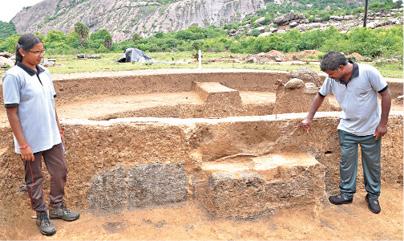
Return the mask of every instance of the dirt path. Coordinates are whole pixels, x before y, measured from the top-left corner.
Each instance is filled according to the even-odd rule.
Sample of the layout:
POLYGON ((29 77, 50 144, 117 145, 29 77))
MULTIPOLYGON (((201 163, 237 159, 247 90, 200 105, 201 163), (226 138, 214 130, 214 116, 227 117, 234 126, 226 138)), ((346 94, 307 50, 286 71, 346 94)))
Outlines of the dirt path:
POLYGON ((83 211, 80 220, 70 223, 56 220, 55 224, 58 230, 55 236, 45 237, 38 233, 34 221, 28 217, 15 224, 15 228, 6 235, 4 230, 0 232, 0 238, 21 239, 56 240, 66 239, 71 240, 120 240, 124 239, 143 240, 243 240, 283 239, 294 240, 300 239, 309 240, 403 240, 403 196, 402 187, 384 185, 380 199, 382 208, 382 212, 378 215, 373 214, 367 209, 367 205, 364 199, 365 193, 359 189, 352 205, 333 206, 327 202, 321 207, 315 208, 298 208, 283 210, 273 215, 260 218, 256 220, 242 220, 212 219, 196 203, 190 202, 181 203, 169 206, 137 210, 114 214, 106 214, 98 215, 83 211))

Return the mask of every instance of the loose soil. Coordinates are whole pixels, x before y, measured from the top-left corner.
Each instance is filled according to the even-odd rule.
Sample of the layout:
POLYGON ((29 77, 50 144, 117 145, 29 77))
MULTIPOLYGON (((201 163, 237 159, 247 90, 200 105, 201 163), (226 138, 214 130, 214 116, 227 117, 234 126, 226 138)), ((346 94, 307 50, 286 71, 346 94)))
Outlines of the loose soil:
POLYGON ((384 185, 380 199, 382 212, 377 215, 370 212, 364 198, 365 194, 363 190, 358 190, 353 203, 348 205, 335 206, 325 201, 321 207, 298 207, 282 210, 272 215, 251 220, 212 219, 197 203, 191 201, 159 207, 117 213, 103 214, 95 214, 87 211, 81 212, 81 218, 75 222, 65 222, 58 220, 54 221, 58 231, 53 237, 47 237, 40 235, 33 219, 28 216, 20 218, 13 224, 5 230, 0 231, 0 239, 64 240, 129 240, 265 240, 277 240, 282 239, 295 240, 299 239, 310 240, 403 240, 403 194, 401 186, 384 185))

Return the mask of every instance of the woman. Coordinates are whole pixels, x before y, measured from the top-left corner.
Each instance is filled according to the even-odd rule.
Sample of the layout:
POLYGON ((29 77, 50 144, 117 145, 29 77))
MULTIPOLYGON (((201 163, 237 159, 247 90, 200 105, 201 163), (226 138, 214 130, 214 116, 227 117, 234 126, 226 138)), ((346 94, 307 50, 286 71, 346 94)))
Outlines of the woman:
POLYGON ((16 64, 6 72, 3 82, 3 96, 7 114, 14 138, 15 152, 21 155, 25 169, 25 180, 32 207, 37 213, 36 222, 41 233, 45 235, 53 235, 56 231, 54 226, 48 218, 57 218, 69 221, 73 221, 79 219, 79 213, 73 212, 66 208, 63 200, 67 171, 62 140, 63 136, 63 130, 59 123, 55 107, 55 101, 56 93, 49 72, 39 65, 45 52, 44 46, 40 39, 32 34, 25 34, 19 38, 16 50, 16 64), (42 156, 51 178, 49 216, 43 193, 43 178, 41 170, 42 164, 42 156))

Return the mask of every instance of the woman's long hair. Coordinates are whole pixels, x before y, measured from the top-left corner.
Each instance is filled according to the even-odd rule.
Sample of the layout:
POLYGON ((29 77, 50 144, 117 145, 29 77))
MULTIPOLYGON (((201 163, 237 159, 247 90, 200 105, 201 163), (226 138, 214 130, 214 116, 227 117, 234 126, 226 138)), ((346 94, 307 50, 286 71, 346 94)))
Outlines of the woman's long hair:
POLYGON ((21 48, 26 51, 28 51, 32 49, 36 44, 41 43, 41 41, 38 37, 33 34, 23 34, 19 39, 16 46, 16 51, 15 56, 16 54, 16 60, 15 64, 22 62, 23 58, 24 57, 20 54, 19 49, 21 48))

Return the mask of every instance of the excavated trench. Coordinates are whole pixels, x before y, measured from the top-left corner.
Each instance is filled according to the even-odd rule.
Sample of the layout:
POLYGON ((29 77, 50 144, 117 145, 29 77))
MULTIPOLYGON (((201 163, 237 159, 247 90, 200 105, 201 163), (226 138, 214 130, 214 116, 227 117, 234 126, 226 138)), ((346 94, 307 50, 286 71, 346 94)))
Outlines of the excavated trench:
MULTIPOLYGON (((322 78, 309 75, 296 76, 288 73, 244 71, 234 72, 206 72, 190 71, 186 73, 172 73, 63 79, 56 81, 58 112, 66 131, 65 143, 69 174, 66 189, 67 204, 72 208, 80 210, 83 214, 79 221, 71 223, 55 222, 59 232, 51 238, 58 239, 373 239, 402 239, 402 223, 403 111, 401 105, 396 105, 390 115, 388 135, 383 139, 382 170, 383 191, 381 197, 382 213, 376 217, 367 210, 364 198, 361 169, 358 176, 358 193, 353 205, 333 206, 327 203, 327 196, 338 191, 338 171, 339 149, 336 128, 338 121, 338 106, 332 98, 322 106, 309 134, 297 127, 303 118, 317 89, 307 82, 319 86, 322 78), (305 85, 285 89, 292 77, 300 77, 305 85)), ((18 156, 13 153, 12 136, 4 114, 0 114, 0 174, 0 239, 43 239, 36 229, 23 183, 23 166, 18 156)), ((402 95, 402 83, 390 83, 393 97, 402 95)), ((49 176, 45 182, 46 194, 49 189, 49 176)))

